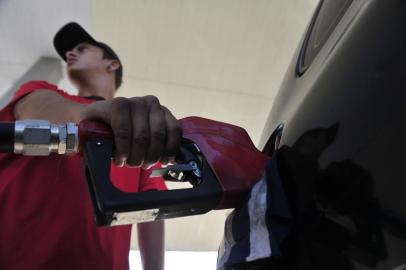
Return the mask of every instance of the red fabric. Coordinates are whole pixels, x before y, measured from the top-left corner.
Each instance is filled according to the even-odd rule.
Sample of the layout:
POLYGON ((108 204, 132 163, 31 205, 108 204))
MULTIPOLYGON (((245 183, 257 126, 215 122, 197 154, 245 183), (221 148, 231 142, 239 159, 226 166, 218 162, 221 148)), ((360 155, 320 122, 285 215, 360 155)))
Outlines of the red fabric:
MULTIPOLYGON (((98 228, 95 224, 86 182, 79 156, 65 156, 53 155, 45 157, 31 157, 0 153, 0 269, 15 270, 57 269, 62 270, 83 269, 112 270, 129 269, 128 259, 130 243, 131 225, 106 228, 98 228)), ((122 169, 112 165, 111 172, 112 181, 117 188, 133 192, 154 189, 166 189, 162 179, 148 180, 148 173, 140 169, 126 168, 122 169)), ((43 81, 25 83, 18 91, 10 103, 0 111, 0 121, 14 121, 13 110, 16 101, 35 90, 46 89, 53 91, 69 99, 80 103, 87 104, 93 102, 84 98, 70 95, 60 90, 55 86, 43 81)))

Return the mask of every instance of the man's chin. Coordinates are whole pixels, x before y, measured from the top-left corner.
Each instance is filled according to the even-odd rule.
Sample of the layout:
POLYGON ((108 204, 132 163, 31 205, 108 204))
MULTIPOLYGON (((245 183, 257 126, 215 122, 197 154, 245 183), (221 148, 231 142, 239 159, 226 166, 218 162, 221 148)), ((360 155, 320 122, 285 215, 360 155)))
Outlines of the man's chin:
POLYGON ((68 77, 72 84, 76 85, 79 82, 83 81, 85 76, 84 75, 83 71, 79 70, 81 69, 73 68, 69 68, 68 67, 67 72, 68 77))
POLYGON ((84 72, 85 71, 81 68, 74 65, 72 65, 67 67, 67 73, 69 77, 73 78, 80 77, 78 76, 82 77, 84 72))
POLYGON ((69 73, 73 73, 80 72, 81 68, 74 64, 69 64, 71 65, 67 65, 67 71, 68 75, 69 73))

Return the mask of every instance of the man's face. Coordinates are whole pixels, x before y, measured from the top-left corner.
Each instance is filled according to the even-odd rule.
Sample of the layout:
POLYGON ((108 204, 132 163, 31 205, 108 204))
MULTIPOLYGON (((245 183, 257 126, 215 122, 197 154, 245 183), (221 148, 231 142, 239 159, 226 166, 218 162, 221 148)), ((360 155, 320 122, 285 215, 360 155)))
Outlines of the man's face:
POLYGON ((66 52, 66 56, 67 70, 69 76, 73 81, 78 76, 82 79, 88 74, 96 74, 102 72, 106 72, 111 60, 105 59, 103 57, 103 50, 96 46, 86 43, 80 43, 75 47, 71 50, 66 52))

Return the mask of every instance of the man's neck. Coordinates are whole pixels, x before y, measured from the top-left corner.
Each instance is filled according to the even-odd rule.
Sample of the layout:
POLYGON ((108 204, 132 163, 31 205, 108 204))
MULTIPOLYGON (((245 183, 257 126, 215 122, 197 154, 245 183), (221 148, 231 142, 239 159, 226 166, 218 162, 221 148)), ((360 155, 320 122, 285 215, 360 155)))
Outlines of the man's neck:
POLYGON ((99 77, 97 79, 93 80, 89 80, 85 83, 86 82, 82 82, 78 87, 78 95, 81 96, 98 96, 102 97, 106 100, 109 100, 114 98, 115 88, 114 82, 113 82, 107 78, 99 77))

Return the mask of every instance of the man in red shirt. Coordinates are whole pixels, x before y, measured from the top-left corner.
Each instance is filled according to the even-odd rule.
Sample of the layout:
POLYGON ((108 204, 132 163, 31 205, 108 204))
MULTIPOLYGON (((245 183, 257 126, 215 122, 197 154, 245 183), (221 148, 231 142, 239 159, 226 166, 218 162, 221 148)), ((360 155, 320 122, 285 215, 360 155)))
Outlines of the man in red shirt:
MULTIPOLYGON (((102 269, 127 270, 129 266, 128 259, 130 243, 131 226, 120 226, 108 228, 96 227, 80 156, 61 156, 52 154, 44 157, 33 157, 8 154, 0 154, 0 238, 2 242, 0 246, 0 269, 16 270, 33 269, 102 269)), ((96 119, 111 125, 114 134, 115 146, 111 176, 113 183, 119 188, 131 192, 166 188, 162 180, 149 180, 147 171, 142 170, 138 167, 147 168, 158 161, 164 163, 174 157, 179 146, 182 131, 179 123, 165 107, 161 106, 157 98, 152 96, 132 98, 114 98, 114 94, 121 83, 122 67, 119 58, 110 47, 95 40, 78 24, 70 23, 63 27, 55 36, 54 43, 57 52, 67 63, 67 70, 70 80, 78 90, 78 96, 73 96, 44 81, 28 82, 18 90, 10 103, 0 111, 0 121, 13 121, 21 119, 41 119, 48 120, 52 123, 79 122, 85 119, 96 119)), ((139 224, 138 228, 139 242, 144 269, 163 269, 164 244, 163 239, 163 222, 139 224)))

